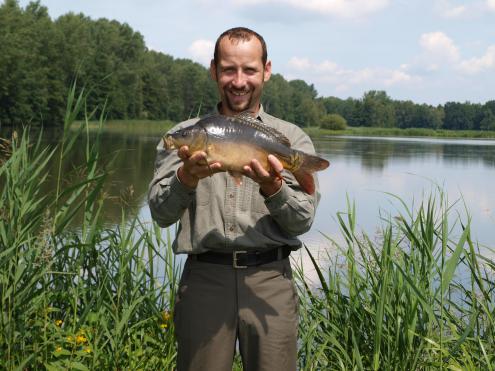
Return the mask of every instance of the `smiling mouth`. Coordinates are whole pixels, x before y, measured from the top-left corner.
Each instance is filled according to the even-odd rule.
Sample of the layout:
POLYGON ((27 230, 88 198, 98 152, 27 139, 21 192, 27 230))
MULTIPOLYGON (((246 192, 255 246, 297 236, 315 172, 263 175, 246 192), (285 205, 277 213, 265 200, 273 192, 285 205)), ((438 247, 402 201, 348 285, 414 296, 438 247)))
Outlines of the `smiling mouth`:
POLYGON ((250 92, 248 91, 231 91, 231 95, 232 94, 235 96, 244 96, 248 94, 250 92))

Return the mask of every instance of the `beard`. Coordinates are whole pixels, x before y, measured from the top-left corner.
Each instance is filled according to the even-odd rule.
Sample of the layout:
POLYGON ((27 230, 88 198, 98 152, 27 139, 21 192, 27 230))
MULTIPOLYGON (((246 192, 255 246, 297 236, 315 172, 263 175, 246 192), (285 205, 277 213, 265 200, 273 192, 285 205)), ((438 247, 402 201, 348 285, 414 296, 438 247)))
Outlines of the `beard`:
POLYGON ((253 94, 251 93, 247 93, 250 94, 249 98, 240 102, 236 102, 232 100, 229 94, 225 94, 227 106, 229 110, 235 112, 240 113, 250 108, 251 108, 253 101, 253 94))

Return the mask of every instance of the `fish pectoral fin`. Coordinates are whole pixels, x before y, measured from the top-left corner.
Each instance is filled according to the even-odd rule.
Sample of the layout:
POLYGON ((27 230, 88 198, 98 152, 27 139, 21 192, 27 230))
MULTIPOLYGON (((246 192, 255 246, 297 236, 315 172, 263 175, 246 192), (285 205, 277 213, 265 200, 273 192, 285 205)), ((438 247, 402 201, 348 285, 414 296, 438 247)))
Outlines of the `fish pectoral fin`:
POLYGON ((230 170, 227 172, 233 177, 235 182, 237 186, 240 186, 242 184, 242 180, 243 174, 239 172, 230 170))

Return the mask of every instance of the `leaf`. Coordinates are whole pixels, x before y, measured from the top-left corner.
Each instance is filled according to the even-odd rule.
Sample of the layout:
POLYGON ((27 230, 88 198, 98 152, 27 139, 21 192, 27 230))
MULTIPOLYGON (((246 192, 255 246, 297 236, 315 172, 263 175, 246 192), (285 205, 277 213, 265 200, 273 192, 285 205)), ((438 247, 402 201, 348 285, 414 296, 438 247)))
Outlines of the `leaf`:
POLYGON ((467 237, 470 231, 469 224, 464 230, 463 234, 462 234, 452 255, 447 262, 442 276, 441 291, 442 296, 444 295, 451 281, 460 258, 460 256, 464 249, 464 245, 467 239, 467 237))

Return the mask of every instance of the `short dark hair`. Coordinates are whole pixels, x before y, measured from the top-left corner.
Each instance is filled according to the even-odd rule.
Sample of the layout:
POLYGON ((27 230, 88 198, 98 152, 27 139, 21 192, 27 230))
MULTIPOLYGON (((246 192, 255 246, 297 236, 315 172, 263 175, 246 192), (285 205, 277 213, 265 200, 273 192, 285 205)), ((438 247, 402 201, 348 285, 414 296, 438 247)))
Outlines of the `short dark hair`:
POLYGON ((257 38, 260 42, 262 47, 262 61, 264 66, 267 61, 267 47, 265 41, 261 35, 254 31, 248 28, 244 27, 236 27, 225 31, 220 35, 216 41, 215 45, 214 54, 214 62, 217 66, 219 58, 219 45, 221 41, 224 37, 228 37, 229 40, 244 41, 249 41, 253 36, 257 38))

